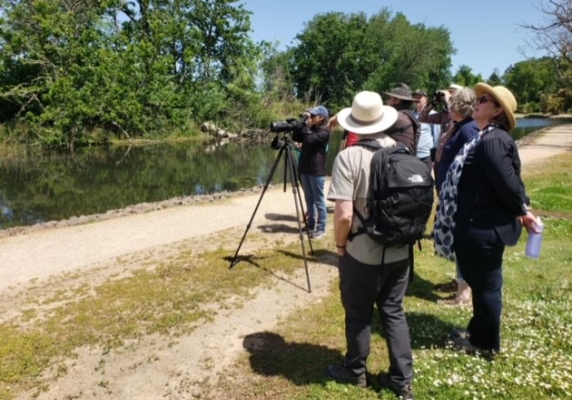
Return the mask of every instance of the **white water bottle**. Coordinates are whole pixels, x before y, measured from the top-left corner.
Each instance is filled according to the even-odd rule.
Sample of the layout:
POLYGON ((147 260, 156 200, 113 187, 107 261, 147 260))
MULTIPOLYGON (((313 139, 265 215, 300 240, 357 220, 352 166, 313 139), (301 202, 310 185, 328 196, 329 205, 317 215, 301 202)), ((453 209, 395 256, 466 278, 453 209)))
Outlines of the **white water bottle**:
POLYGON ((533 226, 534 231, 529 233, 528 240, 526 246, 525 255, 532 258, 539 258, 542 241, 543 225, 539 216, 536 223, 533 226))

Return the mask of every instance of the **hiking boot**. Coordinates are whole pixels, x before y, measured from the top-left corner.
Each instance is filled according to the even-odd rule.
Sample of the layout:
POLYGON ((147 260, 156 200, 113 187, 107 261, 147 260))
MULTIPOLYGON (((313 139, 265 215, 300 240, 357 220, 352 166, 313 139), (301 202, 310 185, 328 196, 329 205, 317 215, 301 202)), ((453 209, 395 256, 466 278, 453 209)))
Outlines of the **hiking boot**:
POLYGON ((361 388, 367 388, 366 373, 357 376, 344 366, 339 366, 329 365, 325 371, 325 375, 338 383, 351 384, 361 388))
POLYGON ((446 283, 438 284, 435 287, 437 291, 442 292, 456 292, 458 289, 458 282, 454 279, 451 281, 446 283))
POLYGON ((310 237, 313 239, 319 239, 325 237, 326 234, 325 231, 322 231, 318 230, 310 233, 310 237))
POLYGON ((408 384, 403 386, 398 386, 391 378, 389 373, 380 373, 379 377, 379 381, 382 387, 390 390, 394 393, 401 399, 410 400, 414 400, 414 395, 412 385, 408 384))

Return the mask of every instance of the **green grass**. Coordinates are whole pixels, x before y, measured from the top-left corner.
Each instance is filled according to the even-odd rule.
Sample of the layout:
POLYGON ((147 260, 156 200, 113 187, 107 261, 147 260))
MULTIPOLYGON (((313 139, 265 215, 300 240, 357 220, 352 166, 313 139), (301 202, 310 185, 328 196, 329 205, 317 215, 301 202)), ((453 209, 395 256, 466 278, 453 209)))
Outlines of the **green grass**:
POLYGON ((550 162, 545 163, 542 168, 532 168, 529 170, 525 170, 524 179, 527 187, 527 191, 532 200, 533 208, 547 212, 568 214, 572 213, 572 192, 569 188, 572 180, 572 159, 568 154, 551 158, 550 162))
MULTIPOLYGON (((493 360, 465 355, 451 349, 446 339, 451 328, 466 325, 471 314, 470 308, 445 308, 435 303, 443 295, 434 291, 434 284, 451 279, 455 265, 433 256, 431 241, 423 241, 423 251, 416 254, 416 276, 405 301, 414 351, 415 388, 418 399, 563 399, 572 396, 572 255, 572 208, 571 191, 566 184, 572 169, 572 155, 564 155, 538 165, 524 176, 536 213, 544 217, 545 231, 541 258, 535 261, 524 256, 525 233, 517 246, 506 249, 504 260, 504 303, 501 354, 493 360)), ((249 242, 255 239, 270 249, 259 251, 236 271, 228 272, 228 257, 234 254, 230 248, 196 252, 184 245, 159 260, 146 254, 117 261, 128 273, 123 277, 115 276, 102 283, 70 285, 53 280, 45 289, 48 294, 38 298, 31 297, 22 307, 22 315, 0 325, 0 400, 11 399, 24 390, 38 387, 40 374, 63 357, 73 357, 76 348, 96 345, 104 349, 120 347, 129 339, 157 333, 175 337, 191 333, 198 324, 208 322, 218 310, 239 307, 251 294, 251 288, 272 286, 275 278, 265 270, 288 275, 299 268, 299 244, 272 243, 266 235, 249 235, 249 242)), ((204 398, 228 398, 228 392, 238 399, 368 399, 393 398, 375 382, 366 390, 330 382, 322 375, 325 365, 342 362, 345 349, 343 314, 335 282, 325 298, 300 311, 270 331, 255 332, 244 339, 246 355, 225 373, 216 387, 204 387, 204 398)), ((379 322, 375 318, 369 367, 372 375, 387 369, 389 362, 379 322)), ((317 258, 325 260, 332 257, 331 238, 318 245, 317 258)), ((230 234, 222 232, 214 240, 236 245, 230 234)), ((77 275, 57 279, 73 281, 77 275)), ((58 371, 65 374, 63 363, 58 371)))
MULTIPOLYGON (((572 248, 569 241, 572 236, 572 191, 569 185, 563 185, 572 170, 572 155, 564 155, 534 168, 525 178, 537 214, 545 217, 545 231, 541 259, 535 260, 524 257, 525 233, 517 246, 506 248, 504 260, 504 302, 502 336, 502 353, 493 360, 463 354, 451 348, 446 338, 452 327, 465 327, 471 315, 471 308, 448 308, 437 305, 435 301, 443 295, 434 291, 434 284, 450 279, 454 273, 454 265, 434 256, 430 242, 424 241, 424 251, 416 253, 416 276, 405 301, 414 352, 415 388, 417 399, 564 399, 572 396, 572 269, 572 248), (558 200, 544 193, 559 192, 558 200)), ((342 362, 345 349, 342 308, 337 287, 333 285, 330 295, 318 305, 303 310, 271 332, 261 332, 255 335, 261 344, 239 363, 241 373, 226 377, 221 383, 221 391, 232 390, 237 399, 367 399, 394 398, 392 394, 381 389, 374 375, 388 368, 387 348, 376 316, 374 320, 371 354, 368 367, 372 375, 372 385, 364 390, 328 381, 322 373, 327 364, 342 362)))

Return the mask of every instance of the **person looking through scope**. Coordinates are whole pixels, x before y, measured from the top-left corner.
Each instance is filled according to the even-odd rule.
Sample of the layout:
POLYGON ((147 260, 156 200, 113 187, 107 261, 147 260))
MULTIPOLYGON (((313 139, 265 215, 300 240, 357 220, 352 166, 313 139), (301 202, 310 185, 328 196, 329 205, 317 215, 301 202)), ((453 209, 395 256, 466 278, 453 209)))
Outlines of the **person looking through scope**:
POLYGON ((301 152, 298 167, 306 204, 307 213, 306 224, 311 238, 318 239, 325 235, 327 212, 324 189, 326 178, 326 153, 330 135, 330 129, 327 125, 328 121, 328 111, 323 105, 319 105, 304 112, 305 122, 301 129, 293 131, 292 140, 301 144, 301 152))

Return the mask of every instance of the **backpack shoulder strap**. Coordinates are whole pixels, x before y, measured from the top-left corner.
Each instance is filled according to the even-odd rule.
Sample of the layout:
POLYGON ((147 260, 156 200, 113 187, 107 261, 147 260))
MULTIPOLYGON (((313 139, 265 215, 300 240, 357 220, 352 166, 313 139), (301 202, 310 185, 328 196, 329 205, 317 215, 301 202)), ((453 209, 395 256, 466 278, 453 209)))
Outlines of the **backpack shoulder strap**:
POLYGON ((420 125, 417 119, 413 113, 409 110, 400 110, 400 112, 401 112, 408 116, 411 121, 412 124, 411 125, 413 128, 416 134, 420 127, 420 125))
POLYGON ((376 151, 382 148, 382 147, 379 143, 379 142, 373 139, 362 139, 355 143, 355 145, 370 149, 376 151))

